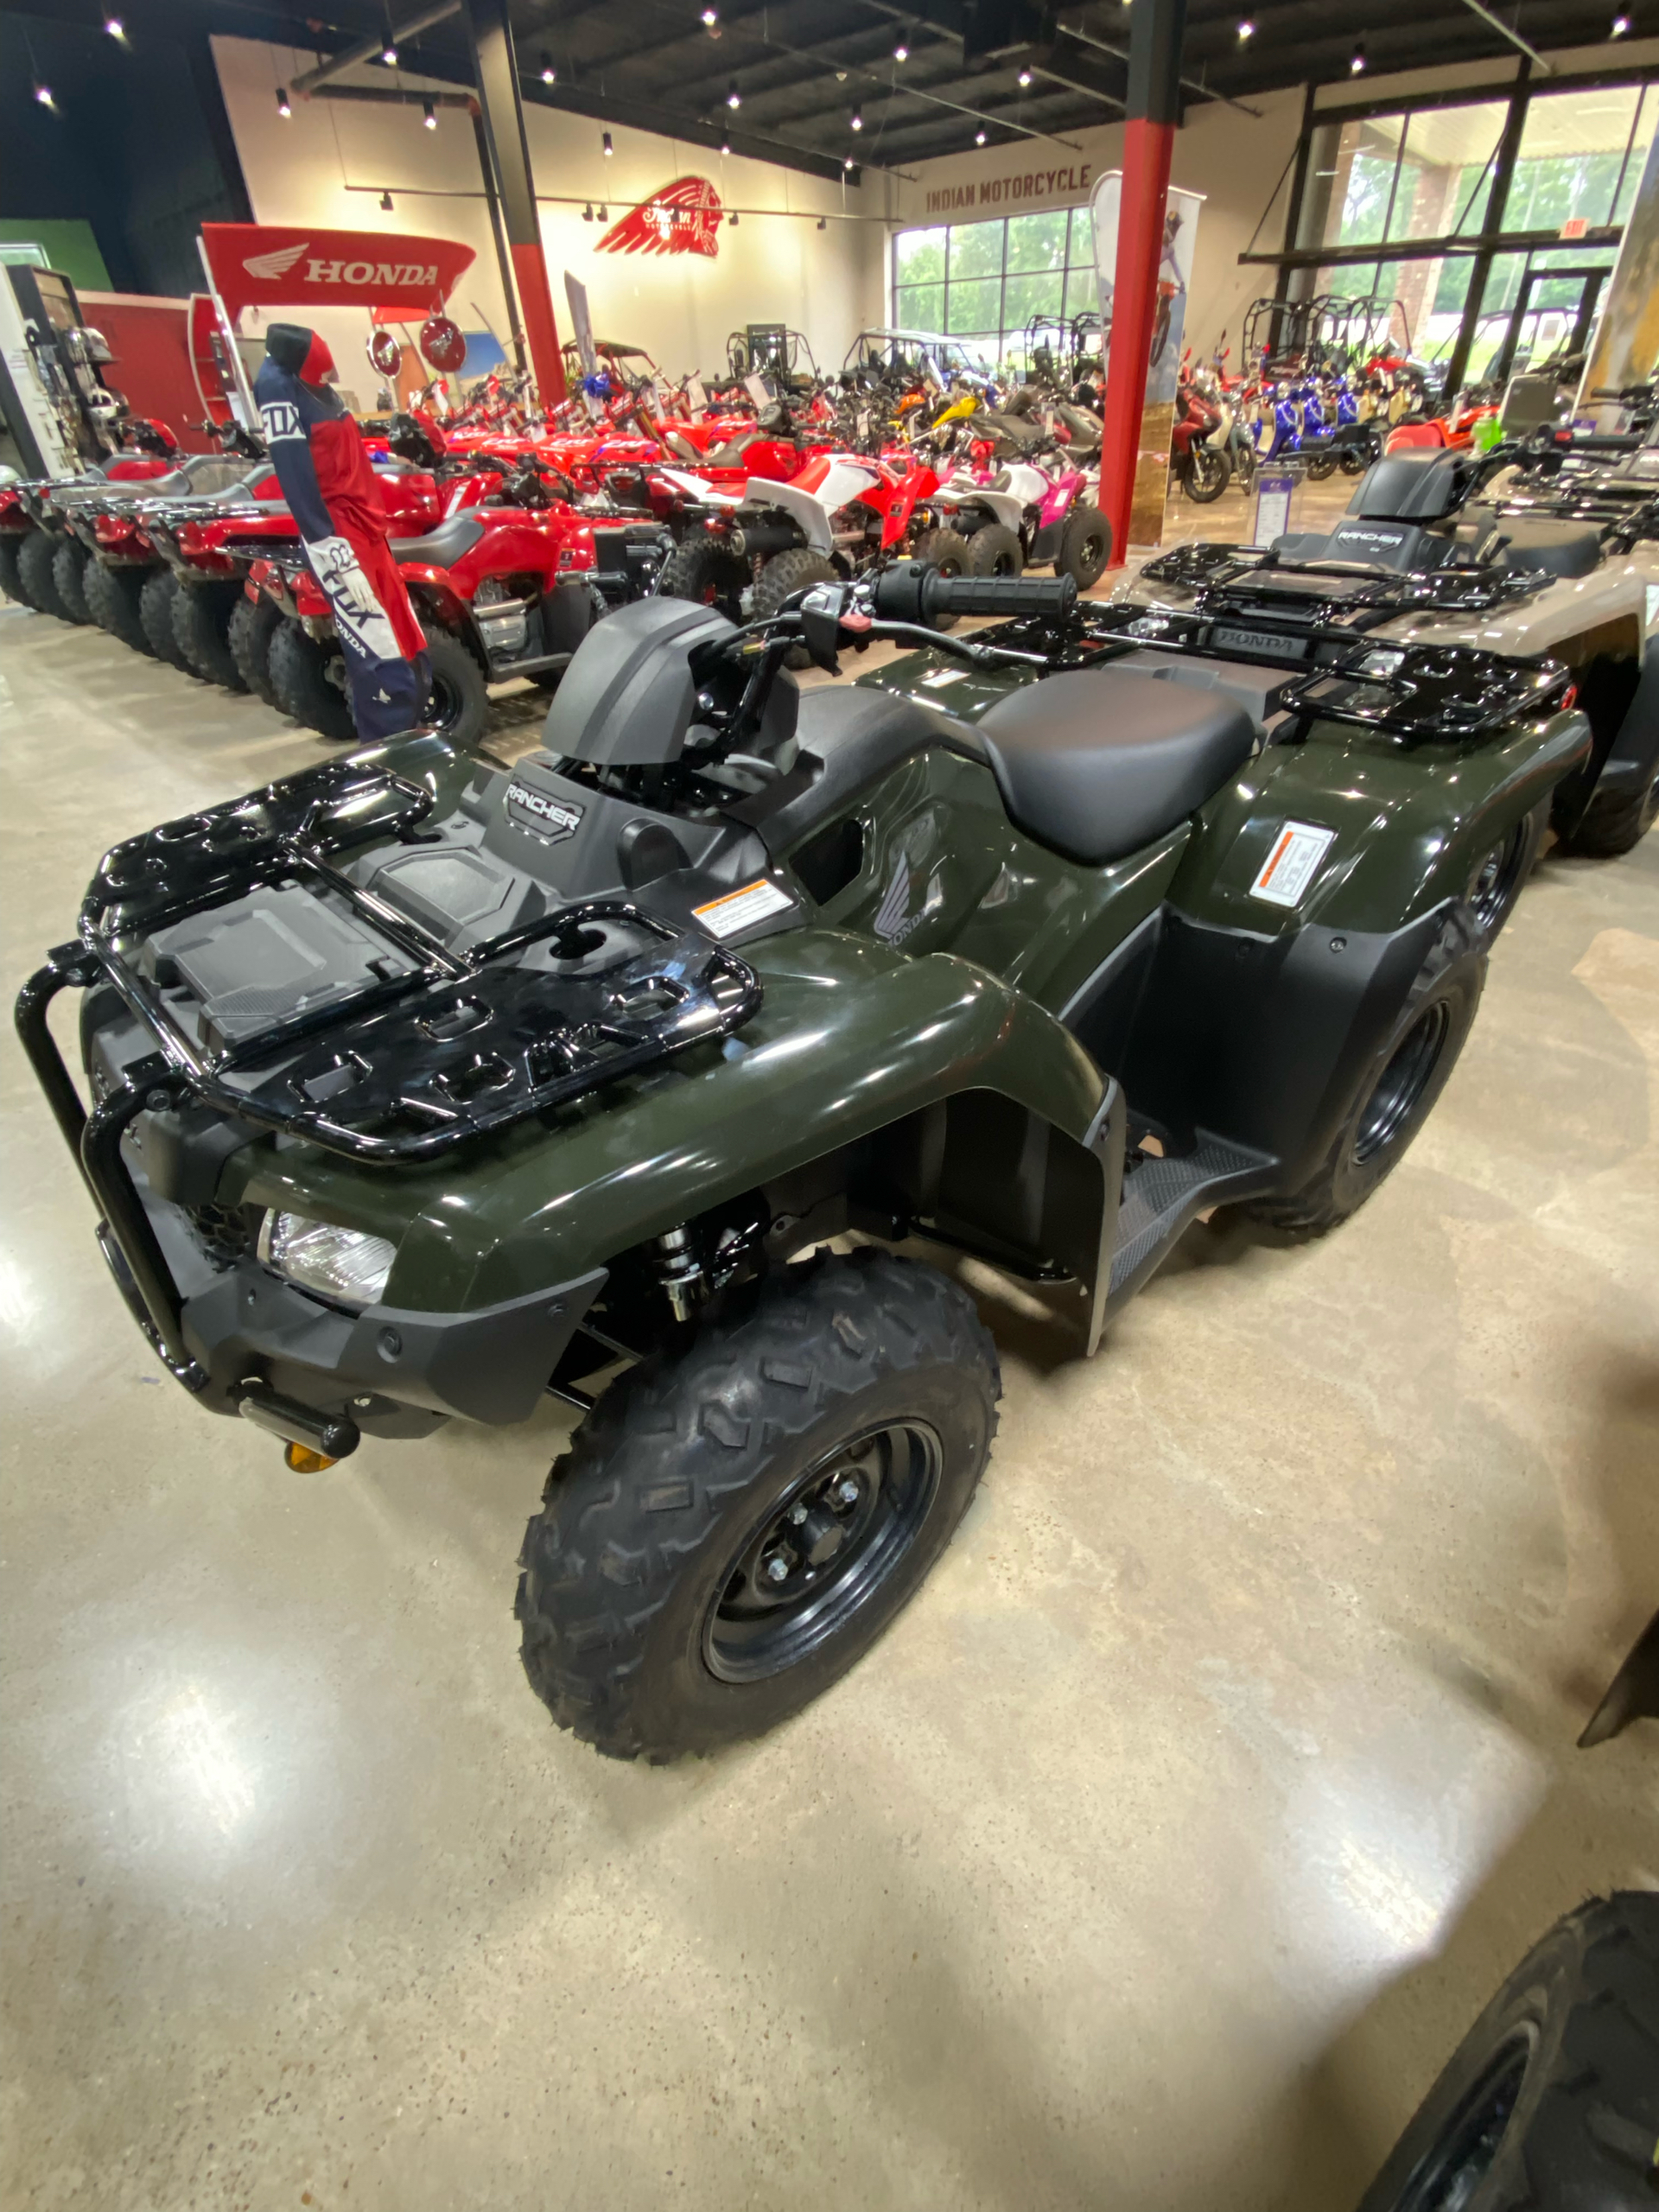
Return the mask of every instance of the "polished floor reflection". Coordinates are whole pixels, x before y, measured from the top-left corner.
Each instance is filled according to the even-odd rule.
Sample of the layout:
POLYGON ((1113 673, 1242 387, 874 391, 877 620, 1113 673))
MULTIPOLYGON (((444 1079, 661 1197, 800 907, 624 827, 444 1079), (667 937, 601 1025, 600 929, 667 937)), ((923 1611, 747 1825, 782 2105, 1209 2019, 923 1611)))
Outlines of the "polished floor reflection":
MULTIPOLYGON (((510 1613, 516 1548, 564 1418, 363 1451, 325 1476, 290 1475, 269 1437, 196 1414, 143 1350, 97 1257, 85 1197, 14 1045, 5 1050, 0 1300, 5 1362, 3 1957, 8 2024, 1 2202, 10 2207, 652 2212, 660 2206, 1341 2212, 1478 2006, 1535 1934, 1591 1890, 1659 1880, 1658 1726, 1584 1756, 1572 1744, 1598 1688, 1659 1598, 1659 836, 1615 864, 1545 861, 1498 948, 1475 1035, 1429 1128, 1401 1171, 1351 1226, 1304 1249, 1200 1225, 1090 1365, 1066 1364, 1039 1301, 969 1270, 1001 1351, 1007 1398, 993 1468, 960 1538, 911 1611, 861 1670, 795 1724, 739 1754, 665 1771, 617 1767, 554 1731, 523 1683, 510 1613)), ((6 988, 67 934, 93 860, 115 838, 318 758, 317 745, 254 702, 206 690, 102 637, 0 611, 6 988)))

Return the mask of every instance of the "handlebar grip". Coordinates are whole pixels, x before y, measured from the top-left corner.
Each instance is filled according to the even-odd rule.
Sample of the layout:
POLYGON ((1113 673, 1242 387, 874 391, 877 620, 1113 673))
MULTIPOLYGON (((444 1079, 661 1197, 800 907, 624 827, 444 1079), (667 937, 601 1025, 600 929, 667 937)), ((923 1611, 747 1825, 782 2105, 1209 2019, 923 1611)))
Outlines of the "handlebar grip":
POLYGON ((878 617, 907 622, 928 622, 940 613, 1007 617, 1033 613, 1069 614, 1077 597, 1075 579, 1068 575, 1052 577, 947 577, 925 561, 910 559, 883 571, 876 582, 874 601, 878 617))

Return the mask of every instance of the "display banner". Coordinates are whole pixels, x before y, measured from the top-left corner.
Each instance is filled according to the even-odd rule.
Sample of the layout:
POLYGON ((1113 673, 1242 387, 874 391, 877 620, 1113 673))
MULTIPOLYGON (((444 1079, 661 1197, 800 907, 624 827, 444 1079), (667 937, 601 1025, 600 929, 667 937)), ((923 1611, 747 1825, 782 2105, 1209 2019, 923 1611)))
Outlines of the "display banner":
POLYGON ((425 316, 442 305, 475 257, 473 248, 450 240, 375 232, 364 232, 279 226, 203 223, 200 232, 202 254, 215 292, 232 320, 246 307, 355 306, 399 308, 425 316))
MULTIPOLYGON (((1130 514, 1129 535, 1133 543, 1154 546, 1161 543, 1179 366, 1184 346, 1185 311, 1191 278, 1198 217, 1205 196, 1171 187, 1166 194, 1163 245, 1157 289, 1158 296, 1130 514)), ((1090 200, 1104 361, 1109 360, 1122 172, 1113 170, 1097 179, 1090 200)))
POLYGON ((1618 390, 1645 382, 1659 370, 1659 136, 1655 136, 1629 215, 1579 397, 1579 412, 1594 410, 1599 404, 1588 396, 1595 389, 1618 390))
POLYGON ((584 376, 592 376, 597 368, 597 356, 593 334, 586 286, 568 270, 564 276, 564 284, 571 316, 571 324, 584 376))

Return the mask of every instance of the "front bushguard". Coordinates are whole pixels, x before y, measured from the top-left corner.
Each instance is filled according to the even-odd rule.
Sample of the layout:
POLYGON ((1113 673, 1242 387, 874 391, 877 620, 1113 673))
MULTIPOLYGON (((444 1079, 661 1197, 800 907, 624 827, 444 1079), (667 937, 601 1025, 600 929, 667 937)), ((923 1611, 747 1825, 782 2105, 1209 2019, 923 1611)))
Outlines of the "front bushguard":
POLYGON ((378 1174, 305 1146, 238 1153, 228 1164, 219 1201, 282 1206, 391 1236, 399 1250, 386 1294, 407 1310, 467 1311, 581 1279, 672 1228, 902 1125, 911 1141, 928 1110, 965 1094, 988 1094, 1025 1111, 1022 1123, 963 1109, 947 1188, 953 1234, 984 1230, 982 1249, 993 1255, 1008 1249, 1007 1179, 1031 1185, 1022 1217, 1058 1248, 1045 1255, 1082 1281, 1090 1298, 1091 1344, 1107 1287, 1122 1166, 1122 1095, 1053 1014, 985 970, 947 953, 909 958, 842 931, 807 928, 744 947, 763 984, 762 1006, 739 1034, 564 1109, 551 1125, 529 1124, 437 1166, 378 1174), (963 1157, 982 1160, 978 1219, 963 1157))

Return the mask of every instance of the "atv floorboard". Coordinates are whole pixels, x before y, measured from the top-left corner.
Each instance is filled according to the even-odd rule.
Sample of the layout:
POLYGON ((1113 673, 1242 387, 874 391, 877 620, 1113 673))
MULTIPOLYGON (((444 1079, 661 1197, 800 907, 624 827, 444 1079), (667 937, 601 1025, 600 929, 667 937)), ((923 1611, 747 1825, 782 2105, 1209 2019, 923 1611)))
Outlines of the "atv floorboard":
POLYGON ((1125 1177, 1111 1266, 1110 1298, 1115 1303, 1128 1294, 1160 1262, 1190 1222, 1207 1208, 1252 1194, 1268 1185, 1276 1164, 1268 1156, 1205 1134, 1191 1153, 1174 1157, 1147 1154, 1139 1159, 1125 1177))

